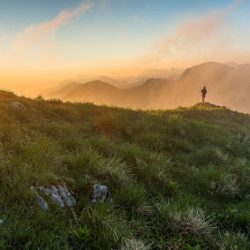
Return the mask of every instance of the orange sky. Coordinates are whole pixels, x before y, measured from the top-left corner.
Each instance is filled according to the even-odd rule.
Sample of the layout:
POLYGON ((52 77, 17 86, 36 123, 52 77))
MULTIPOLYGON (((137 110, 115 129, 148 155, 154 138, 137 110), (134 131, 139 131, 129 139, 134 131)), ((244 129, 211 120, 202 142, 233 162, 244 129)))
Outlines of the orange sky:
MULTIPOLYGON (((80 75, 106 75, 116 78, 140 75, 144 70, 153 69, 183 68, 206 61, 228 62, 234 61, 246 64, 250 55, 249 43, 250 37, 244 30, 248 17, 244 11, 250 6, 246 1, 220 1, 206 1, 195 5, 193 0, 188 4, 185 0, 180 5, 159 0, 158 4, 151 1, 139 1, 135 3, 129 0, 123 1, 123 5, 113 1, 95 1, 87 2, 74 0, 71 6, 51 6, 52 11, 49 16, 45 15, 39 18, 33 17, 30 23, 22 24, 9 34, 7 26, 0 25, 0 67, 1 71, 0 88, 12 89, 24 94, 33 94, 46 89, 68 79, 73 79, 80 75)), ((44 6, 44 13, 49 11, 50 6, 44 6)), ((14 11, 9 6, 14 19, 14 11)))

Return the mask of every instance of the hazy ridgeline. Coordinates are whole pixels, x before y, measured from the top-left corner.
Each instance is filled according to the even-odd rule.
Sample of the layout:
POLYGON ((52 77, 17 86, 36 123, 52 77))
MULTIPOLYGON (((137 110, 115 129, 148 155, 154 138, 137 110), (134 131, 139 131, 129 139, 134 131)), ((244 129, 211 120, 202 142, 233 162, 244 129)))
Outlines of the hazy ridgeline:
POLYGON ((67 101, 90 102, 100 104, 113 105, 123 107, 147 109, 157 109, 176 108, 182 106, 192 106, 200 100, 200 91, 205 84, 208 89, 208 97, 209 102, 229 107, 235 110, 248 113, 250 112, 250 101, 249 97, 250 87, 250 65, 231 65, 209 62, 189 68, 176 79, 169 78, 162 75, 160 79, 154 78, 145 80, 143 83, 137 83, 137 86, 126 89, 122 89, 114 86, 112 81, 106 81, 102 79, 85 83, 77 82, 69 83, 46 96, 49 98, 59 98, 67 101))
POLYGON ((185 108, 168 111, 158 111, 146 112, 85 104, 63 103, 55 100, 45 101, 40 98, 34 100, 16 97, 10 93, 0 92, 0 198, 1 212, 0 249, 170 249, 249 249, 250 209, 249 197, 250 183, 250 117, 227 109, 208 104, 198 104, 191 108, 185 108), (30 187, 47 186, 66 183, 77 198, 77 204, 74 208, 78 224, 69 210, 58 208, 52 203, 47 214, 38 206, 30 187), (94 183, 106 184, 109 188, 112 201, 95 205, 91 204, 91 190, 94 183), (24 107, 13 107, 12 101, 19 101, 24 107))

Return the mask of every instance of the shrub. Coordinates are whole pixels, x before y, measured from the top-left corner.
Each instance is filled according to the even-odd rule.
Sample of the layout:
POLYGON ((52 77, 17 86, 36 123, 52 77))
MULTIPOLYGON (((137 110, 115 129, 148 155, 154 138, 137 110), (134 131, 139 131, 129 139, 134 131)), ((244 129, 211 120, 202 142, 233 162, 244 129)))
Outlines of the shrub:
POLYGON ((239 204, 231 205, 222 210, 221 212, 217 214, 217 219, 225 228, 229 228, 233 230, 240 230, 245 233, 248 234, 250 233, 250 210, 249 201, 244 201, 239 204))
POLYGON ((58 213, 51 214, 47 214, 42 211, 29 208, 25 208, 24 203, 22 208, 16 206, 12 208, 9 212, 0 228, 1 239, 0 242, 0 249, 36 249, 40 248, 44 249, 48 248, 48 245, 52 249, 65 249, 69 248, 68 239, 68 231, 67 229, 69 225, 59 218, 64 215, 58 211, 58 213), (65 230, 61 230, 62 227, 65 230))
POLYGON ((231 175, 227 170, 213 166, 209 166, 209 167, 201 171, 198 176, 201 189, 201 191, 205 191, 209 194, 213 196, 228 198, 234 198, 238 196, 239 196, 240 192, 238 181, 235 175, 231 175))
POLYGON ((114 156, 118 154, 118 148, 117 150, 118 145, 117 145, 109 138, 105 136, 99 135, 100 136, 96 136, 89 138, 88 139, 88 143, 101 154, 105 155, 103 156, 105 157, 114 156))
POLYGON ((106 249, 108 250, 114 248, 118 248, 121 244, 122 240, 129 237, 131 233, 129 229, 128 223, 124 220, 124 216, 122 214, 118 214, 114 212, 113 208, 105 204, 99 204, 94 207, 88 207, 83 210, 80 218, 80 222, 86 226, 91 229, 90 232, 90 246, 94 249, 106 249))
POLYGON ((208 245, 213 246, 215 243, 211 240, 214 231, 213 220, 213 216, 206 216, 203 210, 195 208, 187 207, 180 207, 181 203, 160 202, 156 204, 156 220, 159 226, 161 223, 161 233, 165 235, 165 237, 169 238, 182 238, 182 242, 187 246, 187 244, 200 244, 206 246, 208 245))
POLYGON ((110 137, 121 135, 124 130, 123 126, 122 125, 118 119, 117 121, 117 117, 113 116, 112 113, 103 113, 105 114, 101 114, 98 118, 97 116, 94 123, 94 127, 99 131, 99 133, 104 135, 110 137))
POLYGON ((221 245, 220 243, 220 249, 230 250, 241 249, 248 249, 250 248, 250 244, 247 236, 243 234, 238 232, 239 233, 231 232, 227 232, 222 235, 221 245))
POLYGON ((88 247, 90 240, 90 231, 88 227, 83 225, 82 227, 81 225, 74 228, 71 231, 71 237, 70 235, 69 240, 71 244, 71 246, 75 249, 82 249, 88 247))
POLYGON ((138 208, 140 206, 145 204, 147 199, 147 196, 143 186, 140 185, 135 183, 128 183, 126 184, 121 186, 119 190, 116 192, 115 197, 116 202, 123 208, 127 209, 129 212, 129 210, 138 208))
POLYGON ((200 149, 194 152, 193 152, 191 160, 196 166, 205 166, 211 164, 218 166, 225 164, 225 163, 228 159, 228 155, 225 153, 223 153, 221 149, 217 147, 209 146, 205 146, 200 149))
POLYGON ((127 239, 125 240, 124 240, 122 245, 120 249, 121 250, 149 250, 151 249, 150 245, 145 245, 142 241, 135 239, 127 239))
POLYGON ((159 133, 153 132, 150 132, 142 134, 140 136, 136 138, 137 143, 142 146, 150 150, 157 151, 163 150, 165 149, 164 140, 164 136, 159 133))

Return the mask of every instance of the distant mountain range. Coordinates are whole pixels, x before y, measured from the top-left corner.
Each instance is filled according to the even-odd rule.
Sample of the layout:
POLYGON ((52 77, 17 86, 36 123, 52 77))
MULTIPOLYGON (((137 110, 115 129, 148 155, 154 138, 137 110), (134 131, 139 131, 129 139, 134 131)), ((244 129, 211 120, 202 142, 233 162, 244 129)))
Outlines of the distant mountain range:
POLYGON ((91 102, 98 104, 103 104, 134 108, 150 109, 171 108, 182 106, 188 106, 200 101, 200 89, 205 85, 208 90, 207 100, 210 102, 231 107, 232 108, 244 112, 250 112, 250 64, 241 65, 233 64, 224 64, 213 62, 208 62, 191 67, 187 69, 176 79, 171 78, 161 79, 154 79, 156 78, 146 79, 125 89, 116 86, 102 79, 93 80, 86 83, 72 82, 65 85, 54 91, 47 96, 49 98, 59 98, 66 101, 91 102))

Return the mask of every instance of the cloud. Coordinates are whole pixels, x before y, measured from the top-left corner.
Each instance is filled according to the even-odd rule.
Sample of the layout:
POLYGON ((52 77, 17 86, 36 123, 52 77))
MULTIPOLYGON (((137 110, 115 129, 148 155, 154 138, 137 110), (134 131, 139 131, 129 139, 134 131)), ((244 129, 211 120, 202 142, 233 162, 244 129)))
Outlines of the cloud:
POLYGON ((16 36, 10 39, 8 43, 3 44, 0 38, 0 45, 2 48, 2 55, 0 61, 0 67, 15 67, 20 69, 30 67, 28 68, 36 67, 40 68, 53 63, 56 65, 58 64, 58 57, 55 45, 53 41, 53 35, 54 33, 73 19, 81 15, 89 10, 93 7, 93 4, 89 2, 85 2, 71 9, 66 9, 61 11, 53 18, 49 20, 39 23, 30 25, 24 29, 20 32, 16 34, 16 36))
POLYGON ((40 23, 31 25, 18 34, 17 35, 12 44, 13 49, 15 50, 19 50, 25 48, 26 48, 35 44, 42 40, 43 38, 55 32, 61 27, 71 20, 72 19, 84 13, 93 7, 94 6, 90 3, 82 3, 75 8, 71 9, 62 10, 56 17, 50 20, 40 23))
POLYGON ((234 0, 229 6, 227 9, 228 12, 233 11, 238 8, 238 6, 242 4, 242 3, 246 1, 244 0, 234 0))
POLYGON ((172 36, 168 37, 160 42, 159 47, 159 52, 170 53, 174 52, 178 50, 188 49, 188 47, 193 46, 197 43, 204 39, 206 39, 214 35, 220 28, 223 24, 224 19, 221 13, 215 12, 203 17, 195 20, 185 22, 180 25, 172 36))
POLYGON ((172 63, 176 61, 184 61, 194 57, 196 58, 202 54, 205 56, 209 55, 210 56, 215 55, 221 47, 221 52, 225 52, 226 50, 230 50, 229 46, 232 46, 227 42, 231 41, 229 35, 227 38, 226 28, 228 23, 228 19, 231 13, 236 10, 239 5, 244 1, 242 0, 235 0, 226 8, 222 10, 218 11, 214 11, 206 15, 195 18, 191 20, 187 20, 183 22, 175 29, 173 33, 167 36, 156 43, 154 45, 153 51, 149 55, 145 57, 145 61, 156 65, 157 63, 164 62, 172 63))

